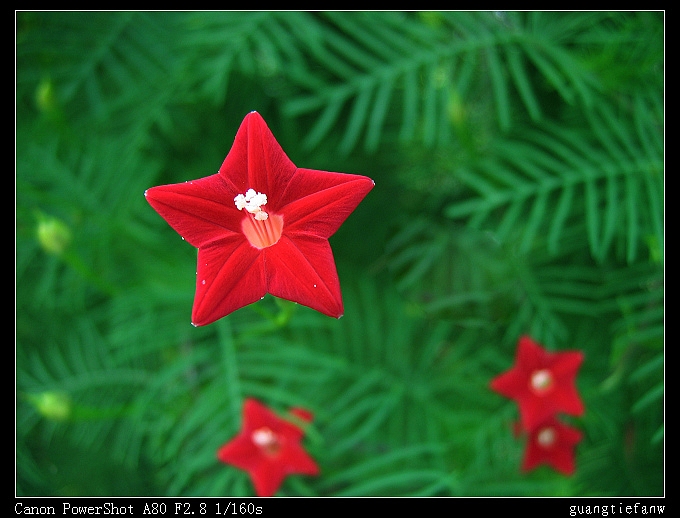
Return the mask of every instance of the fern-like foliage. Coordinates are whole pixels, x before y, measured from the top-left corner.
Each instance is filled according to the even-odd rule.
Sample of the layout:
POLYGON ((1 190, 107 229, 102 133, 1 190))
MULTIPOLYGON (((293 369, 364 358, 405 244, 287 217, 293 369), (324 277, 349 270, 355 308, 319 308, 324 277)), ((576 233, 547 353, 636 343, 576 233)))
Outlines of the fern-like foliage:
POLYGON ((49 112, 60 113, 74 123, 88 125, 74 128, 78 131, 115 132, 136 145, 146 142, 151 125, 161 122, 164 115, 163 111, 175 91, 176 65, 172 48, 166 44, 173 27, 172 15, 154 15, 142 12, 32 12, 23 14, 19 20, 17 56, 17 80, 19 88, 40 86, 38 92, 42 108, 49 112))
POLYGON ((664 419, 665 385, 664 12, 16 12, 16 494, 21 495, 253 495, 248 474, 217 462, 215 451, 240 430, 242 401, 251 396, 281 412, 302 406, 315 414, 303 444, 321 467, 321 477, 289 476, 277 494, 295 496, 407 495, 411 496, 660 495, 664 490, 664 419), (195 283, 195 253, 143 200, 146 187, 212 175, 222 162, 245 113, 260 110, 293 162, 306 167, 363 174, 374 178, 377 186, 331 239, 345 299, 345 316, 337 321, 270 296, 207 327, 193 328, 189 320, 195 283), (510 367, 519 335, 528 334, 551 350, 581 349, 586 355, 577 382, 587 413, 569 421, 585 433, 576 450, 576 475, 567 478, 544 467, 520 476, 525 439, 512 433, 518 408, 489 389, 489 379, 510 367))
MULTIPOLYGON (((637 258, 640 246, 653 240, 656 254, 663 254, 663 146, 658 139, 653 148, 634 138, 633 128, 627 129, 624 122, 609 118, 610 125, 605 126, 602 118, 612 116, 611 112, 590 117, 597 133, 594 141, 582 132, 550 125, 542 126, 524 132, 521 140, 503 140, 493 145, 493 157, 482 161, 476 170, 457 170, 458 179, 477 193, 451 205, 444 212, 451 218, 469 218, 475 226, 482 227, 489 219, 498 239, 504 243, 518 227, 524 230, 519 239, 519 250, 524 253, 530 250, 538 236, 545 240, 550 251, 558 252, 564 228, 574 221, 574 214, 586 216, 582 221, 592 255, 601 262, 614 249, 624 251, 624 259, 631 263, 637 258)), ((640 132, 653 131, 658 122, 652 117, 645 117, 648 129, 640 132)))
POLYGON ((285 88, 285 78, 307 68, 306 50, 318 47, 322 41, 321 30, 313 15, 303 12, 209 12, 189 13, 183 22, 187 32, 186 36, 178 41, 178 52, 184 58, 182 65, 188 78, 191 89, 186 93, 191 96, 212 98, 216 102, 222 101, 229 90, 230 79, 235 73, 254 78, 262 78, 267 84, 272 95, 280 94, 285 88))
POLYGON ((521 106, 533 121, 541 120, 546 107, 541 106, 538 90, 551 89, 567 103, 592 104, 597 85, 588 69, 563 49, 564 40, 601 22, 608 15, 593 13, 563 21, 549 14, 531 13, 523 17, 514 13, 462 12, 410 14, 398 13, 322 13, 326 29, 322 45, 310 49, 315 59, 333 73, 323 82, 309 79, 309 74, 294 78, 309 92, 285 103, 286 112, 291 116, 322 110, 306 139, 306 145, 314 146, 342 121, 344 128, 339 145, 341 151, 349 152, 362 136, 366 150, 375 151, 385 128, 395 128, 402 142, 409 141, 417 135, 428 145, 446 142, 451 134, 451 122, 461 126, 467 116, 464 99, 479 101, 479 86, 493 97, 497 119, 501 129, 508 130, 516 117, 515 106, 521 106), (518 96, 520 103, 513 103, 513 96, 518 96))

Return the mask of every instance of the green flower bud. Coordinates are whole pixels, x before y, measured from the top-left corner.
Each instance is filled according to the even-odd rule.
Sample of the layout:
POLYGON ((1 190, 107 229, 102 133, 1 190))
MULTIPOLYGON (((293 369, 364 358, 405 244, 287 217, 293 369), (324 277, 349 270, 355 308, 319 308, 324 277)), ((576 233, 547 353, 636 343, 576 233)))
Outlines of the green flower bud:
POLYGON ((45 112, 52 112, 56 106, 56 102, 53 85, 51 80, 46 78, 42 80, 35 90, 35 100, 38 110, 45 112))
POLYGON ((29 400, 40 414, 45 418, 56 421, 63 421, 69 418, 71 411, 71 404, 70 399, 67 394, 56 392, 49 391, 38 394, 33 394, 28 396, 29 400))
POLYGON ((71 232, 67 225, 57 218, 40 215, 37 228, 37 237, 40 244, 46 252, 57 255, 61 255, 69 245, 72 238, 71 232))

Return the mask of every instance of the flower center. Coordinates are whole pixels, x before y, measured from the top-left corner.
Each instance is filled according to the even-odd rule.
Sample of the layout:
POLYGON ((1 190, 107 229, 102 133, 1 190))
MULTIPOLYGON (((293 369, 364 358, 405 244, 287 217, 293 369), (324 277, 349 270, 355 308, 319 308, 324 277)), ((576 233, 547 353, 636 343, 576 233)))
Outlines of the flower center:
POLYGON ((254 430, 251 437, 254 444, 260 448, 265 454, 274 455, 280 450, 281 445, 277 435, 270 429, 265 427, 254 430))
POLYGON ((234 199, 234 203, 239 210, 246 210, 252 217, 247 216, 242 222, 242 230, 252 246, 261 249, 274 245, 280 239, 283 228, 283 217, 279 215, 265 211, 263 207, 267 204, 267 195, 256 191, 253 189, 248 189, 245 194, 238 194, 234 199))
POLYGON ((530 379, 530 385, 533 391, 538 395, 544 395, 552 388, 553 384, 553 377, 551 372, 547 369, 540 369, 532 373, 530 379))
POLYGON ((234 199, 236 207, 240 210, 247 209, 245 210, 254 215, 255 219, 260 221, 268 219, 268 213, 264 211, 261 207, 267 203, 267 195, 259 192, 256 192, 253 188, 247 190, 245 194, 238 194, 234 199))
POLYGON ((539 432, 537 436, 537 440, 538 444, 544 448, 548 448, 552 446, 555 442, 556 438, 556 433, 553 427, 548 427, 543 429, 539 432))

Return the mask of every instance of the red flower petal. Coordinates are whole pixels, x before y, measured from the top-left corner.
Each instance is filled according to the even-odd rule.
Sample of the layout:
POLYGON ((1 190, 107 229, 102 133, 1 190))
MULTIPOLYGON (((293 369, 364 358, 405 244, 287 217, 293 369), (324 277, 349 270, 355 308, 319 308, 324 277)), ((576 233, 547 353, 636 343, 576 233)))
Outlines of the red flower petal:
POLYGON ((272 247, 272 254, 267 253, 267 276, 268 290, 272 295, 297 302, 332 317, 339 318, 344 313, 339 281, 331 249, 327 239, 300 237, 290 239, 284 235, 280 241, 272 247))
POLYGON ((192 313, 192 323, 197 326, 208 324, 237 309, 261 299, 266 293, 266 280, 264 274, 264 256, 240 236, 219 241, 199 250, 197 264, 196 293, 192 313))
POLYGON ((217 174, 188 182, 151 188, 145 194, 152 207, 188 242, 199 249, 195 297, 192 318, 194 325, 206 325, 244 306, 260 299, 267 293, 305 305, 333 317, 342 316, 343 308, 339 282, 332 252, 328 240, 373 187, 373 181, 362 176, 298 168, 288 158, 259 114, 251 111, 241 124, 232 147, 217 174), (256 206, 248 205, 242 200, 250 188, 258 193, 256 206), (242 205, 236 206, 235 199, 239 194, 242 205))
POLYGON ((335 173, 305 169, 298 169, 283 197, 281 211, 284 216, 288 230, 292 234, 311 234, 323 238, 327 238, 334 234, 341 225, 366 195, 374 186, 373 181, 365 177, 356 175, 335 173))
POLYGON ((242 236, 241 223, 242 215, 225 204, 225 200, 233 199, 235 195, 227 188, 227 184, 218 174, 184 183, 152 187, 145 192, 145 197, 151 205, 168 223, 175 230, 190 244, 198 248, 205 246, 211 242, 232 235, 242 236))
POLYGON ((574 448, 580 441, 582 437, 581 432, 560 422, 554 418, 550 418, 537 426, 529 435, 522 466, 522 471, 529 471, 541 464, 548 464, 556 470, 566 475, 571 475, 575 471, 574 448))
MULTIPOLYGON (((248 188, 252 188, 259 192, 263 192, 270 196, 274 193, 284 193, 297 169, 278 143, 259 113, 251 112, 245 118, 237 132, 233 146, 219 170, 219 174, 228 182, 234 185, 233 195, 226 200, 231 203, 235 194, 244 193, 248 188)), ((272 211, 278 212, 282 205, 277 194, 270 199, 269 204, 272 211)))
POLYGON ((298 418, 303 421, 310 423, 313 419, 313 414, 309 411, 305 409, 301 408, 291 408, 290 413, 298 418))
POLYGON ((286 476, 293 474, 317 475, 320 471, 317 465, 300 444, 303 434, 302 430, 292 423, 280 418, 259 402, 253 399, 247 399, 244 404, 242 430, 234 439, 220 448, 217 454, 219 460, 248 472, 250 476, 258 496, 273 496, 283 482, 286 476), (264 437, 271 437, 275 444, 271 449, 256 443, 255 436, 258 432, 265 433, 264 437))
POLYGON ((491 381, 490 386, 493 390, 509 398, 517 401, 520 411, 522 425, 525 430, 531 431, 540 423, 560 412, 578 416, 583 414, 584 408, 575 385, 575 377, 583 359, 583 353, 576 351, 550 353, 528 337, 521 337, 518 343, 515 365, 509 370, 499 375, 491 381), (532 385, 537 374, 547 376, 547 385, 543 388, 537 388, 532 385))

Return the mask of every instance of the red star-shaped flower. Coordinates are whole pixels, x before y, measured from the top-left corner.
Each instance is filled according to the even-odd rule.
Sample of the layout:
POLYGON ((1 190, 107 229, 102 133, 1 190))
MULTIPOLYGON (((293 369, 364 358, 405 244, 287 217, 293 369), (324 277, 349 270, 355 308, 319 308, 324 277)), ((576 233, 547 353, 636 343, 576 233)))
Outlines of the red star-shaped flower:
POLYGON ((529 471, 541 464, 546 463, 556 470, 566 475, 572 475, 575 469, 574 452, 575 445, 579 443, 582 437, 581 432, 560 422, 553 417, 538 425, 529 435, 522 466, 522 471, 529 471))
POLYGON ((336 318, 344 313, 339 281, 332 252, 328 240, 373 187, 375 182, 364 176, 297 168, 280 146, 263 119, 256 111, 246 116, 237 133, 232 147, 218 172, 211 176, 183 183, 150 188, 145 193, 147 201, 187 242, 198 248, 196 290, 192 314, 193 325, 206 325, 264 297, 266 293, 304 305, 336 318))
POLYGON ((520 338, 514 367, 493 379, 490 386, 493 390, 511 399, 516 400, 519 406, 522 426, 526 431, 531 431, 542 422, 560 412, 578 416, 583 413, 584 408, 575 385, 575 377, 583 359, 583 353, 576 351, 549 353, 529 337, 525 336, 520 338))
MULTIPOLYGON (((250 476, 258 496, 273 496, 283 482, 286 476, 293 474, 317 475, 320 471, 317 465, 300 444, 304 434, 300 428, 291 422, 280 418, 266 407, 254 399, 246 399, 243 409, 243 426, 241 432, 233 439, 219 449, 217 455, 219 460, 248 472, 250 476)), ((301 420, 311 422, 312 418, 310 413, 302 409, 292 409, 291 413, 301 420)))

